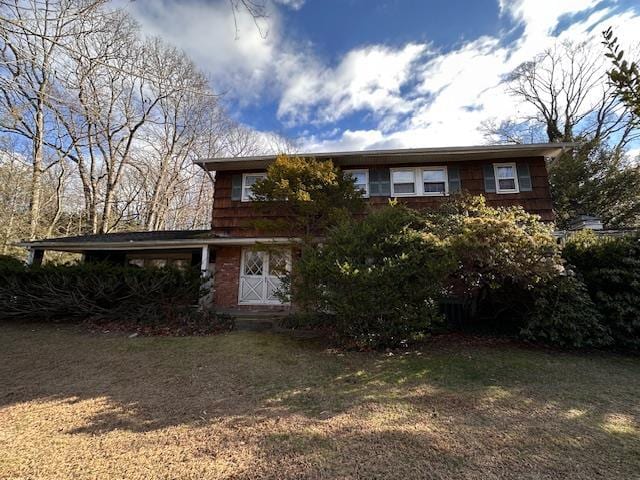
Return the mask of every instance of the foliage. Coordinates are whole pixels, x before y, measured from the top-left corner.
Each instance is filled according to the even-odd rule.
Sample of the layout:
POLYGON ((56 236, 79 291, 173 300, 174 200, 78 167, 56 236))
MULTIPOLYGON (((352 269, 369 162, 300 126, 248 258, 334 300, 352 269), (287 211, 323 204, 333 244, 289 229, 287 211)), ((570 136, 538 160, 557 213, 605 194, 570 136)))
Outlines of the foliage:
POLYGON ((431 324, 441 319, 436 303, 443 293, 445 281, 455 264, 441 240, 426 230, 427 225, 418 213, 401 206, 391 205, 371 214, 361 221, 346 220, 330 231, 324 244, 318 249, 310 245, 303 247, 300 258, 294 265, 292 274, 285 283, 302 311, 329 314, 331 325, 342 340, 358 347, 392 347, 401 345, 428 331, 431 324))
POLYGON ((277 209, 281 214, 281 219, 262 221, 257 225, 260 229, 282 232, 289 232, 290 236, 318 234, 333 225, 363 209, 362 195, 355 187, 352 179, 346 178, 331 160, 322 161, 314 159, 295 156, 280 155, 268 168, 266 178, 257 182, 253 187, 256 207, 263 211, 277 209))
POLYGON ((539 216, 525 212, 520 206, 494 208, 487 205, 483 196, 462 195, 445 202, 437 211, 425 214, 432 232, 439 238, 446 241, 458 263, 458 267, 455 276, 470 296, 488 289, 495 289, 508 283, 526 290, 531 289, 557 275, 561 269, 561 261, 558 247, 553 235, 552 227, 539 221, 539 216))
POLYGON ((603 317, 605 325, 610 329, 615 345, 626 348, 640 348, 640 236, 634 235, 619 237, 598 237, 592 232, 585 231, 574 235, 567 242, 563 254, 567 261, 583 278, 590 295, 603 317))
POLYGON ((549 164, 549 176, 557 223, 560 228, 565 228, 570 221, 580 214, 590 214, 599 216, 605 224, 613 228, 637 225, 640 221, 640 166, 629 161, 621 151, 586 143, 572 153, 566 152, 549 164))
POLYGON ((98 264, 29 267, 3 262, 0 266, 0 318, 20 318, 35 320, 81 321, 87 319, 99 322, 113 322, 124 325, 168 326, 197 320, 201 324, 201 320, 191 318, 190 312, 197 303, 200 284, 198 272, 194 270, 184 271, 170 268, 154 269, 139 269, 98 264))
POLYGON ((610 79, 616 90, 616 92, 622 100, 634 113, 636 117, 640 117, 640 76, 638 63, 635 61, 630 62, 625 59, 624 51, 620 48, 617 37, 613 37, 614 34, 610 26, 603 34, 604 39, 603 43, 607 49, 606 57, 610 58, 613 66, 608 73, 610 79))
POLYGON ((583 347, 602 347, 610 344, 612 340, 608 330, 602 323, 602 317, 590 297, 586 287, 582 281, 574 275, 563 275, 551 280, 536 290, 534 303, 532 311, 528 314, 520 334, 523 338, 557 346, 578 348, 583 347))

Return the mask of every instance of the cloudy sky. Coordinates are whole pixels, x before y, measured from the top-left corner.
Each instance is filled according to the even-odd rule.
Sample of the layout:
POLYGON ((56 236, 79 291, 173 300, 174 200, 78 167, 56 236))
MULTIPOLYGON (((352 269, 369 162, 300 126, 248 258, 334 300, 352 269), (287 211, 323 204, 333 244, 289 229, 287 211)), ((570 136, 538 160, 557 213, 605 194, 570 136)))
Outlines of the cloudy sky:
POLYGON ((124 3, 148 34, 158 35, 183 48, 210 75, 216 91, 225 93, 224 100, 235 119, 259 131, 275 132, 298 140, 305 151, 348 150, 481 144, 487 142, 479 128, 484 119, 504 120, 528 110, 507 94, 502 79, 517 66, 558 41, 598 38, 602 30, 613 25, 617 34, 631 42, 640 42, 640 4, 633 0, 268 0, 269 17, 256 26, 250 16, 239 14, 235 22, 228 0, 138 0, 124 3))

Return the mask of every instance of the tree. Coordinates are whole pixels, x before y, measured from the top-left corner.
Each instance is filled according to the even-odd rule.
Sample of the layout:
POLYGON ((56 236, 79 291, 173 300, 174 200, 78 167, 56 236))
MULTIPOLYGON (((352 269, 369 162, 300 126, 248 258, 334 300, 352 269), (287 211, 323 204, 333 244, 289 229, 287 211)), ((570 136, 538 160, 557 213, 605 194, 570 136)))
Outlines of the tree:
POLYGON ((3 131, 19 135, 30 142, 32 163, 29 215, 29 238, 35 238, 38 226, 41 202, 41 178, 46 169, 45 152, 47 145, 56 143, 57 129, 49 117, 56 99, 54 87, 60 77, 66 74, 64 62, 65 45, 74 35, 82 36, 88 33, 77 29, 77 25, 84 18, 91 15, 103 4, 104 0, 81 1, 67 0, 54 0, 25 6, 22 2, 17 0, 0 2, 0 113, 3 131))
POLYGON ((336 225, 339 221, 362 210, 364 206, 361 192, 356 189, 352 179, 344 176, 331 160, 320 160, 295 156, 280 155, 268 168, 266 178, 255 183, 253 187, 256 208, 263 210, 277 210, 278 218, 257 223, 258 228, 271 231, 286 232, 292 237, 300 235, 307 237, 320 234, 332 225, 336 225))
POLYGON ((621 49, 617 37, 615 37, 611 26, 603 34, 604 39, 603 43, 607 49, 605 56, 611 59, 612 67, 608 73, 608 77, 615 89, 616 93, 626 106, 632 111, 637 118, 640 118, 640 73, 637 61, 633 61, 629 62, 625 57, 624 50, 621 49))
POLYGON ((290 275, 284 279, 285 288, 304 315, 320 315, 323 326, 334 329, 339 339, 347 344, 367 348, 396 347, 401 346, 428 332, 433 325, 441 320, 438 301, 445 293, 446 281, 456 265, 445 242, 429 232, 428 225, 420 214, 401 205, 393 204, 375 211, 360 220, 345 219, 328 231, 322 245, 316 248, 304 248, 290 275))
POLYGON ((607 82, 603 57, 592 43, 575 44, 564 42, 546 51, 515 69, 507 80, 508 89, 512 95, 532 107, 533 114, 506 120, 498 124, 487 121, 483 127, 492 141, 522 143, 545 140, 551 142, 577 142, 580 146, 573 152, 563 154, 548 165, 553 199, 557 214, 557 223, 561 227, 578 214, 585 213, 599 215, 605 223, 613 227, 632 225, 639 223, 640 199, 637 188, 640 183, 640 169, 625 158, 625 149, 640 137, 640 132, 634 112, 619 99, 613 86, 607 82), (615 183, 616 195, 610 194, 615 183))

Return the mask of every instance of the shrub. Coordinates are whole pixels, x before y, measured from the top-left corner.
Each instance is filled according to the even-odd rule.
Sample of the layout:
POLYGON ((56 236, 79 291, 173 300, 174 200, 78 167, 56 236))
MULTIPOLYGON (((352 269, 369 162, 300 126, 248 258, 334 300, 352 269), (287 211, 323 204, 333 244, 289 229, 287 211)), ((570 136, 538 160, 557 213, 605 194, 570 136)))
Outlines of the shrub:
POLYGON ((193 306, 199 301, 200 280, 197 270, 182 271, 170 268, 156 269, 139 269, 98 264, 84 264, 68 266, 52 266, 30 267, 2 264, 0 268, 0 318, 20 318, 34 320, 92 320, 98 322, 114 322, 131 325, 164 326, 187 321, 193 306))
POLYGON ((534 302, 532 311, 526 316, 525 324, 520 333, 521 338, 558 346, 579 348, 584 347, 601 347, 611 344, 612 340, 608 328, 602 324, 603 319, 589 295, 586 287, 580 279, 573 275, 559 276, 536 289, 534 302))
POLYGON ((295 262, 291 277, 284 283, 293 294, 297 304, 304 312, 318 312, 326 315, 341 340, 358 347, 395 347, 410 341, 417 335, 427 332, 432 323, 441 319, 437 303, 443 292, 444 282, 455 265, 443 242, 425 230, 426 223, 415 211, 395 205, 374 212, 359 222, 348 220, 331 230, 321 248, 310 246, 303 247, 299 261, 295 262))
POLYGON ((640 237, 631 235, 620 237, 598 237, 592 232, 585 231, 574 235, 567 241, 563 254, 567 261, 583 278, 591 297, 602 316, 604 324, 609 328, 616 347, 640 349, 640 237))

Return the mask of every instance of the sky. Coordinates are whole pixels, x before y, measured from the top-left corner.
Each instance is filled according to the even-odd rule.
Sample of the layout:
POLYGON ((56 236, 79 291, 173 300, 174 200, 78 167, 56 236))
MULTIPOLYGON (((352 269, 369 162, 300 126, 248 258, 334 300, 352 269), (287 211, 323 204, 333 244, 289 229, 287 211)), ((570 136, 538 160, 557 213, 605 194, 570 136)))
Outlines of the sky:
POLYGON ((474 145, 487 143, 480 125, 486 121, 500 121, 530 113, 531 108, 507 93, 504 79, 514 68, 555 44, 567 40, 579 42, 592 38, 597 46, 601 32, 610 25, 627 44, 640 43, 640 1, 623 0, 267 0, 268 17, 257 22, 241 12, 234 17, 229 0, 138 0, 122 4, 133 14, 146 34, 159 36, 185 50, 210 77, 214 91, 224 94, 222 99, 233 118, 259 132, 272 132, 296 140, 304 152, 474 145))

